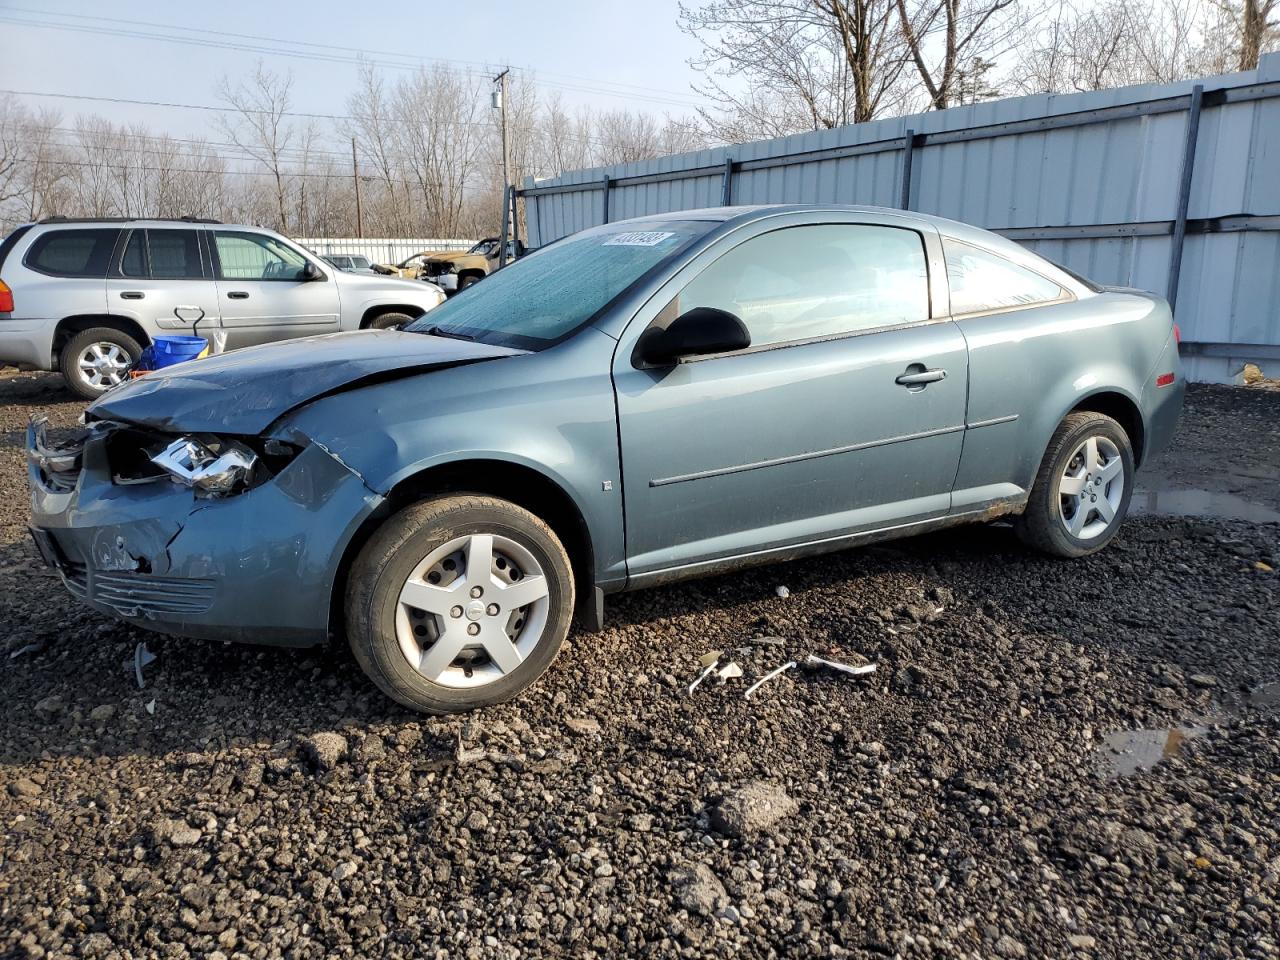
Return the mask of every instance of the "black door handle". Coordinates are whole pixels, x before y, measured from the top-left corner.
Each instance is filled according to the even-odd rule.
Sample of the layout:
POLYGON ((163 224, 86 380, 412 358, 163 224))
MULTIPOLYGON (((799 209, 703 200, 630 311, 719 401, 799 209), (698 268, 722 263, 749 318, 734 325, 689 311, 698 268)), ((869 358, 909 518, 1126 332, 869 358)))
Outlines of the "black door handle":
POLYGON ((230 291, 227 295, 229 299, 243 300, 249 298, 249 293, 244 291, 230 291))
POLYGON ((895 383, 913 390, 922 389, 930 383, 944 380, 947 375, 947 370, 940 368, 926 369, 922 363, 909 365, 906 371, 895 379, 895 383))
POLYGON ((119 294, 122 299, 133 300, 139 300, 144 298, 144 293, 140 291, 123 291, 119 294))

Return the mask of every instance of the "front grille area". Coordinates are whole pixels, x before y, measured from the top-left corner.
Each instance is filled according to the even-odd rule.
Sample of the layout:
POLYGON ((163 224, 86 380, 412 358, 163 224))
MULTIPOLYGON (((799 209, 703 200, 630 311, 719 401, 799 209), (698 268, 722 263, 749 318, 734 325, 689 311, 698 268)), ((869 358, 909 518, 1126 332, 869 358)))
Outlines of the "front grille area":
POLYGON ((110 607, 124 617, 165 617, 202 614, 210 608, 214 600, 215 582, 211 580, 162 577, 146 574, 111 571, 87 571, 83 565, 68 562, 62 569, 64 581, 69 591, 79 598, 96 602, 110 607))

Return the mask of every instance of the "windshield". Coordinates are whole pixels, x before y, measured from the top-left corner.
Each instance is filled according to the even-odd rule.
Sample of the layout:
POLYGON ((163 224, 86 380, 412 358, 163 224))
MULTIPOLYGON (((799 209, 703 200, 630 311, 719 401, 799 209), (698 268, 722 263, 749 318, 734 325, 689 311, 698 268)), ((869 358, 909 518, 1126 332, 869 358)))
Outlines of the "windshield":
POLYGON ((635 281, 717 225, 715 221, 644 222, 645 230, 636 230, 634 223, 599 227, 567 237, 504 268, 423 316, 404 329, 458 336, 504 346, 538 350, 554 344, 587 323, 635 281))

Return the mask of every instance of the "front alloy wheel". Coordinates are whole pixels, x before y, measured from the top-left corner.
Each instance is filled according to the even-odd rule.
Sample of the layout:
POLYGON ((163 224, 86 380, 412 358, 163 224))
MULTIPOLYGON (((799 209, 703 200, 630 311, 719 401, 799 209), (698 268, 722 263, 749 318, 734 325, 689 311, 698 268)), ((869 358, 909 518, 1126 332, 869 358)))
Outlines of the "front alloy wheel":
POLYGON ((348 577, 346 613, 348 640, 361 667, 382 690, 402 704, 427 712, 456 712, 507 700, 531 684, 547 669, 567 633, 573 608, 574 584, 568 555, 552 530, 537 517, 513 503, 493 497, 460 495, 429 500, 408 507, 388 520, 361 550, 348 577))

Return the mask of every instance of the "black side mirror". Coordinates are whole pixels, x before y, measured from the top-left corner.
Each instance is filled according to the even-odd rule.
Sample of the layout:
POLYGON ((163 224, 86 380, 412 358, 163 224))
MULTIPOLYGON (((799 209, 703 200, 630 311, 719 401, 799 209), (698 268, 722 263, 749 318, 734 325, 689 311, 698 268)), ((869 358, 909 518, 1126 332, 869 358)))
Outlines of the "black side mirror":
POLYGON ((298 277, 298 281, 309 282, 324 279, 325 275, 313 262, 307 261, 305 265, 299 272, 298 277))
POLYGON ((637 356, 644 367, 670 367, 686 358, 724 353, 745 349, 751 345, 750 333, 740 319, 727 311, 711 307, 696 307, 680 315, 665 328, 649 327, 637 342, 637 356))

